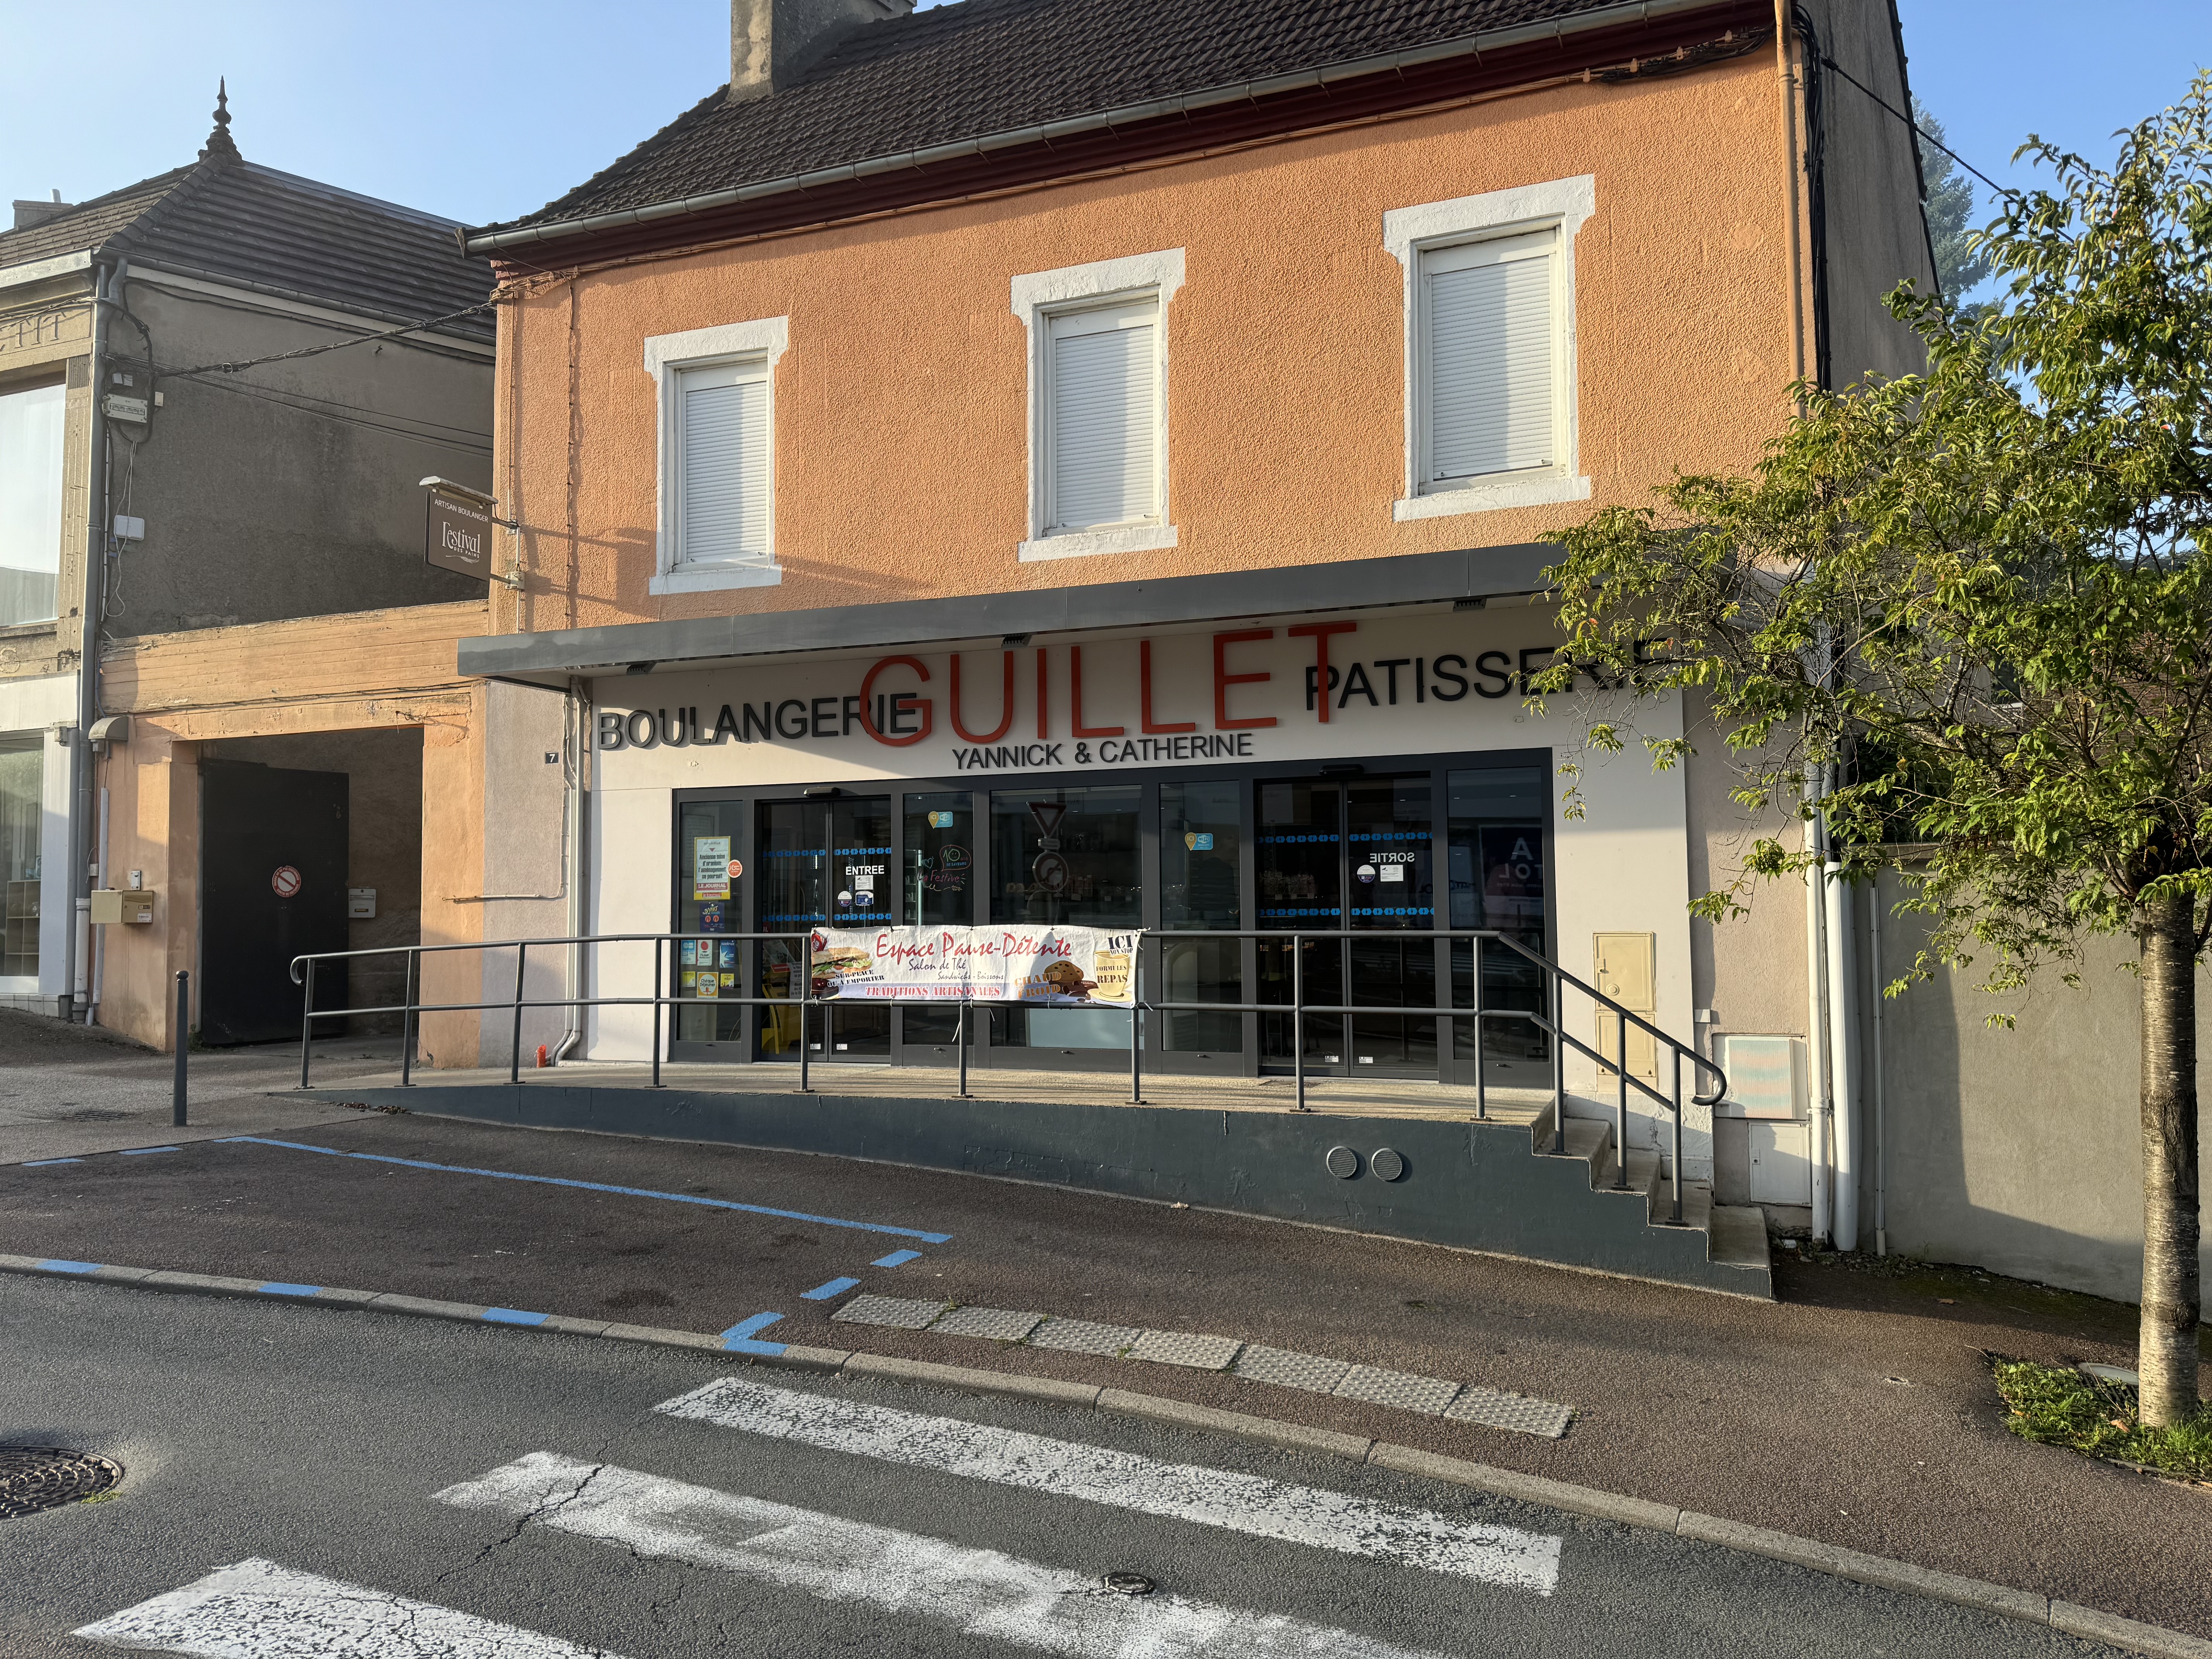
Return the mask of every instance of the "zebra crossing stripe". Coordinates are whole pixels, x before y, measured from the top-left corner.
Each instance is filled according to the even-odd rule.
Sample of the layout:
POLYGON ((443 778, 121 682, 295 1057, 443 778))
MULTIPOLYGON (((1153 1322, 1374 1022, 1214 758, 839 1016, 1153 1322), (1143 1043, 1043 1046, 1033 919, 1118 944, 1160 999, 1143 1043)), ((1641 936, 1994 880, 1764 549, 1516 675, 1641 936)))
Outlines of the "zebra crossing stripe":
POLYGON ((783 1589, 951 1627, 971 1639, 994 1639, 1070 1659, 1437 1659, 1432 1656, 1298 1620, 1165 1593, 1139 1599, 1105 1592, 1097 1579, 1015 1556, 541 1451, 434 1495, 442 1502, 520 1518, 648 1556, 730 1571, 783 1589))
POLYGON ((562 1639, 375 1589, 290 1570, 266 1559, 251 1559, 217 1570, 191 1585, 149 1599, 74 1632, 80 1638, 115 1647, 222 1659, 619 1659, 604 1649, 581 1647, 562 1639))
POLYGON ((1365 1557, 1550 1595, 1557 1588, 1561 1538, 1468 1521, 1339 1492, 1212 1468, 1170 1463, 1128 1452, 816 1394, 775 1389, 727 1376, 655 1407, 662 1413, 826 1449, 1365 1557))

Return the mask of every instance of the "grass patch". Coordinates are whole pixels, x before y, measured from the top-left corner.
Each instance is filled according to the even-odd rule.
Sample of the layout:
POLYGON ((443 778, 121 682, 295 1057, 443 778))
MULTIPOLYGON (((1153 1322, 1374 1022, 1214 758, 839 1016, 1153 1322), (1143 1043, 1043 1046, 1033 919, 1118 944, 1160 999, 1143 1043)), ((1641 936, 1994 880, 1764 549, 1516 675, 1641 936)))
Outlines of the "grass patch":
POLYGON ((2148 1430, 2141 1423, 2136 1389, 2097 1379, 2071 1369, 2001 1359, 1994 1366, 1996 1386, 2008 1408, 2007 1428, 2021 1437, 2039 1443, 2067 1446, 2090 1455, 2128 1462, 2199 1480, 2212 1480, 2212 1405, 2203 1406, 2191 1420, 2169 1430, 2148 1430))

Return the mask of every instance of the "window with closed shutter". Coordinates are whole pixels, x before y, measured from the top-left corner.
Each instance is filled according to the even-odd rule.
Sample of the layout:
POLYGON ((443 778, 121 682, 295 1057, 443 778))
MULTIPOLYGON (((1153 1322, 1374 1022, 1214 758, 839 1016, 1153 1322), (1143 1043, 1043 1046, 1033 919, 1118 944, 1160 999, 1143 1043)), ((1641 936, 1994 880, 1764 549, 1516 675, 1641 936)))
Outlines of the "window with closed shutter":
POLYGON ((678 567, 767 562, 769 557, 770 481, 768 382, 764 365, 719 365, 679 371, 676 390, 677 524, 678 567))
POLYGON ((1421 255, 1419 368, 1423 404, 1423 488, 1447 489, 1493 477, 1559 468, 1565 460, 1560 404, 1557 236, 1548 232, 1426 251, 1421 255))
POLYGON ((1163 447, 1158 301, 1150 299, 1050 316, 1042 414, 1047 443, 1045 530, 1048 533, 1159 522, 1163 447))

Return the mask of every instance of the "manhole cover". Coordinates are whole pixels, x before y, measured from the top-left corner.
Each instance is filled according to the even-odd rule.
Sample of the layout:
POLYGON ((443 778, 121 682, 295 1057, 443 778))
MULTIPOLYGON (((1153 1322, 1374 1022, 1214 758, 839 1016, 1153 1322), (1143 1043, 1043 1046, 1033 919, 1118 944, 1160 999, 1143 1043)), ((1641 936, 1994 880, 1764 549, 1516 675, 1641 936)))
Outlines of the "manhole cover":
POLYGON ((112 1489, 119 1482, 123 1471, 118 1465, 106 1459, 60 1448, 0 1444, 0 1518, 12 1518, 65 1505, 112 1489))
POLYGON ((1156 1588, 1155 1582, 1146 1576, 1131 1571, 1115 1571, 1103 1575, 1103 1588, 1110 1592, 1133 1597, 1150 1595, 1156 1588))

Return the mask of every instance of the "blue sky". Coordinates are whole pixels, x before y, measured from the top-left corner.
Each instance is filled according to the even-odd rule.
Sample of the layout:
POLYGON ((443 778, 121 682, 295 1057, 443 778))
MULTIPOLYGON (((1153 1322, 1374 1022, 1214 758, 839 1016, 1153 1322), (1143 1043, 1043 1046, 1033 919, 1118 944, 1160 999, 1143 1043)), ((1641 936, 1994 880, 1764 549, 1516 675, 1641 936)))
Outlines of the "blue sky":
MULTIPOLYGON (((51 52, 0 53, 0 185, 9 196, 82 199, 191 160, 206 135, 217 75, 229 78, 235 138, 250 159, 474 223, 534 209, 605 165, 726 79, 728 26, 726 0, 109 0, 77 21, 97 34, 97 87, 51 52)), ((1947 125, 1954 146, 1993 177, 2008 178, 2006 157, 2031 131, 2100 158, 2111 154, 2110 132, 2179 96, 2196 65, 2212 63, 2212 8, 2201 0, 2112 0, 2099 8, 2047 0, 1901 0, 1914 88, 1947 125)), ((0 40, 51 41, 57 15, 49 0, 0 0, 0 40)))

